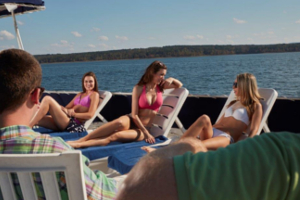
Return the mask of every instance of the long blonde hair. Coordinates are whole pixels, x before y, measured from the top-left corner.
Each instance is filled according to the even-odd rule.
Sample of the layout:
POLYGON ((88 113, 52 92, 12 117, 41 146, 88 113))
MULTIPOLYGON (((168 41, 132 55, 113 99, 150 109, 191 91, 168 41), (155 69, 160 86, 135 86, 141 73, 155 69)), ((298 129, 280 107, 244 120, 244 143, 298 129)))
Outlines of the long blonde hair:
MULTIPOLYGON (((255 104, 260 104, 259 100, 262 99, 258 91, 257 83, 256 79, 254 75, 250 73, 241 73, 243 74, 238 74, 236 78, 237 79, 237 83, 239 98, 239 100, 244 107, 245 105, 250 121, 251 121, 254 112, 255 104)), ((232 102, 228 105, 231 105, 236 101, 232 102)))

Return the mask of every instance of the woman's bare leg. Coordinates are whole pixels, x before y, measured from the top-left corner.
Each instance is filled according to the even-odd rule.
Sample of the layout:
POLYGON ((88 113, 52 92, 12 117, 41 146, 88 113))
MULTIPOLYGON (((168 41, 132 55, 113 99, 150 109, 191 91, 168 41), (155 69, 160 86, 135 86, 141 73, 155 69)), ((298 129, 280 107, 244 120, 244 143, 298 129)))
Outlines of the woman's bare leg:
POLYGON ((212 125, 210 119, 207 115, 202 115, 193 123, 183 135, 182 138, 186 137, 190 137, 199 138, 200 136, 200 140, 205 140, 210 138, 213 136, 213 132, 212 125))
POLYGON ((69 117, 62 111, 61 107, 53 98, 49 96, 45 96, 42 101, 40 105, 40 109, 39 110, 33 119, 31 120, 30 125, 32 127, 36 124, 47 128, 48 126, 52 127, 55 125, 60 130, 64 130, 67 126, 69 123, 69 117), (49 112, 52 117, 53 121, 52 122, 54 124, 46 124, 51 122, 51 120, 49 120, 49 117, 44 118, 48 112, 49 112))
POLYGON ((81 148, 95 146, 105 146, 112 142, 117 141, 121 142, 125 142, 140 141, 145 139, 144 135, 139 129, 135 130, 136 129, 129 129, 131 130, 127 130, 116 132, 109 136, 104 138, 98 139, 91 139, 86 141, 80 142, 75 142, 77 141, 71 142, 67 142, 69 145, 75 148, 81 148))
POLYGON ((101 126, 90 133, 84 137, 76 141, 72 141, 77 143, 99 138, 107 137, 119 131, 129 130, 130 126, 130 120, 129 116, 125 115, 116 119, 101 126))
POLYGON ((230 139, 226 137, 220 136, 212 138, 202 141, 202 142, 207 149, 210 150, 215 150, 221 147, 225 147, 229 145, 230 143, 230 139))

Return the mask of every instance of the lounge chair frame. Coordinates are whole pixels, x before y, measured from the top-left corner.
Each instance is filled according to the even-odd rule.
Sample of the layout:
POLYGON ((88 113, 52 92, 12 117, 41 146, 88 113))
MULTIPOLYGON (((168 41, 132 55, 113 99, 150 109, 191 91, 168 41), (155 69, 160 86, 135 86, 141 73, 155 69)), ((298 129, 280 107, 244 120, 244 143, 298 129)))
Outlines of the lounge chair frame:
POLYGON ((56 176, 56 172, 64 172, 65 176, 68 194, 69 199, 76 200, 86 200, 87 196, 84 176, 82 162, 81 152, 78 150, 74 151, 66 151, 62 153, 32 154, 0 154, 0 184, 2 193, 4 200, 15 200, 16 198, 15 192, 10 173, 16 173, 18 177, 23 196, 25 200, 32 200, 37 199, 37 194, 31 173, 40 173, 42 181, 46 199, 55 199, 60 200, 61 197, 56 176))

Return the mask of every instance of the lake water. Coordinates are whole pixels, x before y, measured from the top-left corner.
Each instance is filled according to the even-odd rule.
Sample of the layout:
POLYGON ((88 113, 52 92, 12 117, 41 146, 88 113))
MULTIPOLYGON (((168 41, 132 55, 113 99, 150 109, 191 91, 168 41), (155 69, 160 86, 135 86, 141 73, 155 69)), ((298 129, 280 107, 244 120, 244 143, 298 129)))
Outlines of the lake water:
POLYGON ((164 63, 168 68, 166 77, 173 77, 179 79, 191 94, 228 95, 232 88, 232 84, 237 74, 245 72, 250 72, 256 76, 259 87, 266 88, 275 88, 280 96, 300 98, 300 52, 294 53, 251 54, 243 55, 235 55, 217 56, 195 57, 169 58, 150 59, 128 60, 99 61, 91 62, 62 63, 46 64, 42 64, 43 76, 42 84, 47 90, 68 91, 81 91, 81 79, 83 74, 88 71, 92 71, 96 74, 99 85, 99 89, 114 92, 132 92, 132 88, 139 80, 147 66, 155 60, 159 60, 164 63))

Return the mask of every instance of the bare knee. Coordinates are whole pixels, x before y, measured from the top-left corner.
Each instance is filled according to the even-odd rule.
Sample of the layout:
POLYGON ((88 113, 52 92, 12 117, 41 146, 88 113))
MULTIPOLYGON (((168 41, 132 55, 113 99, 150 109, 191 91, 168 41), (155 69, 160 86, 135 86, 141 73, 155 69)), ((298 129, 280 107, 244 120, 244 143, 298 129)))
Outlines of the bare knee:
POLYGON ((55 100, 50 96, 46 95, 42 100, 42 104, 44 102, 49 102, 55 100))
POLYGON ((127 117, 121 116, 123 117, 120 117, 114 121, 115 125, 116 125, 116 129, 119 130, 124 130, 129 128, 128 121, 129 120, 125 118, 127 117))
POLYGON ((197 120, 197 124, 204 127, 207 127, 211 125, 211 121, 209 116, 207 115, 204 115, 200 116, 197 120))

